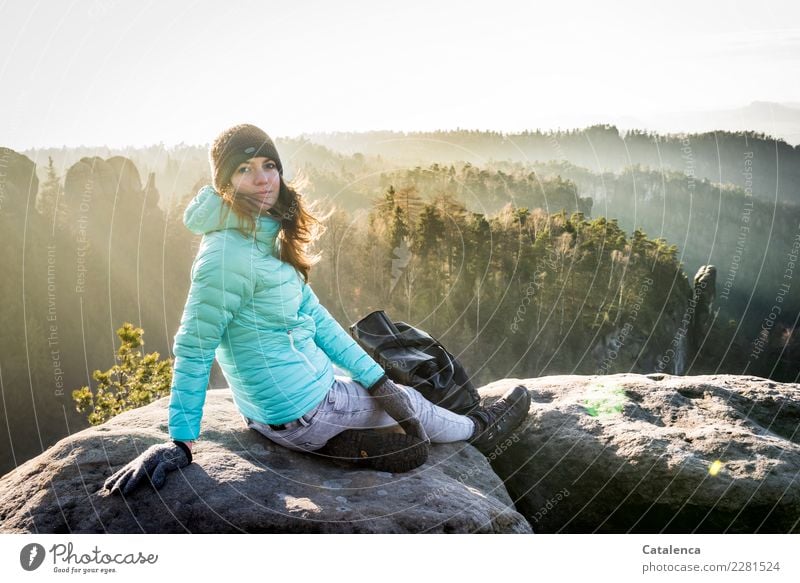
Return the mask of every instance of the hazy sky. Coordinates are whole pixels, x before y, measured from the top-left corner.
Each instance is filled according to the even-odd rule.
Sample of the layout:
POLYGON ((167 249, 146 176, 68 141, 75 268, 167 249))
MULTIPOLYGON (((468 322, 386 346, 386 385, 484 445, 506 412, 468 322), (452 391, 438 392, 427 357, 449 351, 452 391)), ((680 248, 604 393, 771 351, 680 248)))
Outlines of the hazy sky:
POLYGON ((655 112, 736 108, 755 100, 800 103, 800 2, 647 2, 491 1, 286 1, 63 1, 0 0, 0 145, 21 149, 34 146, 208 143, 223 127, 245 121, 260 125, 273 136, 292 136, 305 132, 384 129, 411 130, 468 128, 508 131, 540 127, 572 127, 613 115, 640 115, 655 112))

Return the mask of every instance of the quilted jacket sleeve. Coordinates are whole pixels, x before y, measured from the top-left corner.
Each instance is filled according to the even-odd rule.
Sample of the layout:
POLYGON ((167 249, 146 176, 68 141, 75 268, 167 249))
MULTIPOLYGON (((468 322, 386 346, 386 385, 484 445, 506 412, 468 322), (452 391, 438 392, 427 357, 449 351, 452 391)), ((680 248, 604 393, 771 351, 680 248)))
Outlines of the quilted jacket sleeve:
POLYGON ((249 258, 225 250, 225 245, 214 246, 210 245, 200 249, 192 267, 192 281, 179 328, 174 340, 173 350, 175 357, 169 411, 169 434, 172 439, 193 440, 198 437, 210 371, 217 348, 228 325, 240 309, 252 299, 255 284, 250 272, 249 258))
POLYGON ((326 308, 322 306, 310 285, 304 284, 300 312, 309 315, 314 319, 316 326, 315 342, 328 356, 335 364, 350 373, 353 379, 366 388, 370 388, 385 374, 381 366, 372 359, 329 313, 326 308))

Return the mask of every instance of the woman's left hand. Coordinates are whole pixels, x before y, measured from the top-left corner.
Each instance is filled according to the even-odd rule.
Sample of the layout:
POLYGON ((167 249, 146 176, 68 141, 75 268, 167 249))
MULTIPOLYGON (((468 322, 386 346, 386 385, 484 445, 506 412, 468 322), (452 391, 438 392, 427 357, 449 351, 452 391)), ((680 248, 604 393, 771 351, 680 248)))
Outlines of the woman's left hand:
POLYGON ((104 486, 111 494, 120 493, 126 496, 132 493, 138 485, 145 482, 148 478, 156 489, 160 489, 164 484, 168 472, 180 469, 190 464, 192 460, 191 452, 187 446, 182 446, 173 441, 168 443, 153 445, 106 480, 104 486))
POLYGON ((412 402, 409 396, 402 388, 397 386, 390 378, 385 377, 370 389, 370 394, 379 399, 379 402, 388 415, 398 422, 406 434, 414 436, 429 445, 430 441, 414 410, 412 402))

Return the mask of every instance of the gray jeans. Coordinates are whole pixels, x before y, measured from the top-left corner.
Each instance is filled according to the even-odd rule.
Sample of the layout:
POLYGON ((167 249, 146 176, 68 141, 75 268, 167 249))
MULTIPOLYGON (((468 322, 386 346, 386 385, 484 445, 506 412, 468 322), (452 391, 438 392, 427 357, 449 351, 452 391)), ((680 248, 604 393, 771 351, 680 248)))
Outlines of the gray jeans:
MULTIPOLYGON (((329 392, 319 405, 299 419, 299 426, 277 431, 264 424, 245 418, 248 428, 256 430, 272 441, 293 450, 302 451, 313 451, 321 448, 334 436, 348 429, 386 428, 397 424, 362 385, 348 377, 337 375, 329 392)), ((467 440, 473 433, 474 425, 471 419, 437 406, 428 401, 414 388, 398 384, 396 385, 408 393, 418 418, 433 443, 446 443, 467 440)))

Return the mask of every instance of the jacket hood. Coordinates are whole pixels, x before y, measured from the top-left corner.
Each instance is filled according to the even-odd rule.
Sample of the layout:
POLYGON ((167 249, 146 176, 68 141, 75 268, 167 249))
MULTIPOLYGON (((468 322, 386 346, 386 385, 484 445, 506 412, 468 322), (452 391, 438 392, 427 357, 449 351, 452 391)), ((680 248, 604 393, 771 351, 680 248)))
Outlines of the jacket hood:
MULTIPOLYGON (((212 186, 208 185, 202 188, 188 205, 184 213, 183 222, 190 231, 196 234, 204 234, 220 230, 237 228, 240 224, 237 216, 212 186)), ((268 243, 274 247, 275 241, 280 230, 280 221, 268 216, 261 216, 256 219, 256 231, 255 236, 258 241, 268 243)))

